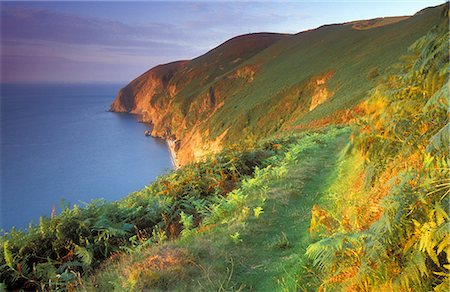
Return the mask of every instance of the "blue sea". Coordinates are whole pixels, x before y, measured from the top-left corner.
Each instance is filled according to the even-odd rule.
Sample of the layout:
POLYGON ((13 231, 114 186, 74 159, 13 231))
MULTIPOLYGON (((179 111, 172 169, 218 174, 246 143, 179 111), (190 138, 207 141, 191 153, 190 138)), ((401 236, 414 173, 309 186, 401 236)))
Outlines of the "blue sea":
POLYGON ((59 210, 62 201, 81 205, 94 199, 101 198, 111 201, 119 199, 134 191, 138 190, 172 168, 168 147, 163 140, 147 137, 143 134, 150 126, 137 122, 137 116, 109 112, 107 111, 121 85, 2 85, 0 109, 1 115, 1 175, 0 228, 8 230, 13 226, 26 229, 30 222, 38 223, 40 215, 49 216, 53 208, 59 210))

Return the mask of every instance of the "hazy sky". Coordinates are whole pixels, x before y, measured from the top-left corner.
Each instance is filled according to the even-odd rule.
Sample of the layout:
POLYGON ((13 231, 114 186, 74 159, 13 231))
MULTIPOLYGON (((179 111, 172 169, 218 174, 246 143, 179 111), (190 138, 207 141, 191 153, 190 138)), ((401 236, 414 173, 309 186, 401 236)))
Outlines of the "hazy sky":
POLYGON ((383 16, 411 15, 423 8, 440 4, 445 1, 365 1, 328 2, 318 1, 274 2, 213 1, 147 2, 118 1, 72 2, 67 1, 51 2, 34 1, 30 2, 13 1, 0 3, 1 13, 1 82, 119 82, 126 83, 157 64, 183 59, 190 59, 202 54, 230 38, 237 35, 254 32, 272 32, 295 33, 322 25, 383 16))

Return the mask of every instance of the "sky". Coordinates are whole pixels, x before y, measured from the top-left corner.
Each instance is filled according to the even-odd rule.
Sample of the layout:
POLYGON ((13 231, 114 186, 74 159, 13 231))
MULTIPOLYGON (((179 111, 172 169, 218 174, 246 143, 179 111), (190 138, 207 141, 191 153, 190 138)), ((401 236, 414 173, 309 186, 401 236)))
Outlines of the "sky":
POLYGON ((126 83, 156 65, 177 60, 191 59, 203 54, 230 38, 242 34, 257 32, 295 33, 327 24, 389 16, 411 15, 424 8, 441 4, 446 1, 421 1, 388 0, 384 1, 347 1, 343 2, 303 1, 288 2, 272 1, 255 2, 241 1, 166 1, 162 2, 150 1, 52 1, 48 2, 36 1, 0 1, 1 25, 1 42, 0 53, 1 69, 0 82, 5 83, 126 83))

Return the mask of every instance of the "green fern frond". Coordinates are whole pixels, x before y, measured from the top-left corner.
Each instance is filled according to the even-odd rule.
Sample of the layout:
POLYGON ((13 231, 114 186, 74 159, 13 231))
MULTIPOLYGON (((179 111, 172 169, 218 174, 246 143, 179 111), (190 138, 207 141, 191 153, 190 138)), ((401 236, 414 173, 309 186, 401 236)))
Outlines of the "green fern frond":
POLYGON ((426 149, 427 152, 437 154, 444 153, 448 153, 450 145, 450 123, 447 123, 444 127, 439 130, 429 141, 429 143, 426 149))
POLYGON ((86 266, 90 266, 92 262, 93 258, 92 252, 87 249, 87 248, 76 245, 75 248, 75 254, 79 257, 80 257, 82 263, 86 266))
POLYGON ((10 268, 14 269, 15 267, 14 261, 14 257, 12 253, 9 248, 9 242, 7 239, 3 244, 3 252, 5 261, 7 266, 10 268))

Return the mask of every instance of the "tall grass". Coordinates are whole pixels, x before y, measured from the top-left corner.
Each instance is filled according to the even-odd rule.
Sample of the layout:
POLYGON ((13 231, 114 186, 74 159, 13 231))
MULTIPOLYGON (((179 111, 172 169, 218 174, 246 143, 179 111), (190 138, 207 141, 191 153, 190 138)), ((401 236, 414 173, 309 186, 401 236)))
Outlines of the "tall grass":
POLYGON ((321 273, 322 281, 321 287, 325 289, 338 290, 352 289, 359 290, 410 291, 447 291, 450 287, 450 247, 448 239, 450 235, 449 195, 450 191, 449 175, 450 171, 448 130, 449 82, 448 23, 442 23, 416 42, 410 49, 410 55, 404 58, 400 73, 391 76, 375 90, 371 98, 363 106, 366 113, 356 123, 351 154, 344 158, 340 177, 330 190, 328 207, 313 210, 312 229, 321 239, 309 246, 307 253, 321 273))

